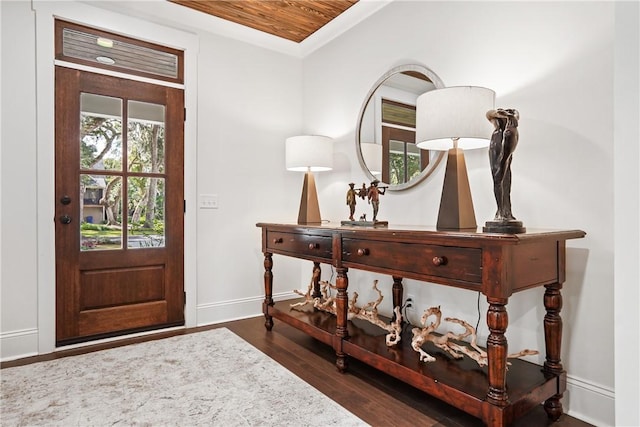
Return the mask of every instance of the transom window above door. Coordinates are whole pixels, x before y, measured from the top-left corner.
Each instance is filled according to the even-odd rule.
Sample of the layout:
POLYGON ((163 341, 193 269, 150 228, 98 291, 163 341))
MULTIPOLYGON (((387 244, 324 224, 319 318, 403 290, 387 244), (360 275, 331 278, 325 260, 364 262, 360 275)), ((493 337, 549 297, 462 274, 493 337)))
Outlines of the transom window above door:
POLYGON ((56 42, 55 57, 59 60, 155 79, 181 84, 184 80, 183 51, 88 27, 60 20, 55 21, 56 42))

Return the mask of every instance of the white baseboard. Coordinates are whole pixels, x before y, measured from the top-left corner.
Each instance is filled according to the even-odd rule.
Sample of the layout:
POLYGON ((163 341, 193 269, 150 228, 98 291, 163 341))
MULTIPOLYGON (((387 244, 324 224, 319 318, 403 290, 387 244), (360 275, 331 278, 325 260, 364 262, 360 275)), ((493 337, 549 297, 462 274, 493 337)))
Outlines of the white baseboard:
MULTIPOLYGON (((262 304, 264 300, 263 296, 252 297, 199 305, 197 307, 197 326, 202 326, 247 318, 262 315, 262 304)), ((281 293, 273 294, 274 301, 277 301, 299 297, 300 296, 292 292, 283 292, 281 293)))
POLYGON ((0 360, 3 362, 36 355, 38 354, 38 329, 34 328, 7 332, 0 334, 0 360))
POLYGON ((599 427, 615 426, 615 393, 613 389, 589 382, 574 376, 568 375, 567 380, 567 390, 564 394, 562 402, 565 412, 571 416, 599 427))

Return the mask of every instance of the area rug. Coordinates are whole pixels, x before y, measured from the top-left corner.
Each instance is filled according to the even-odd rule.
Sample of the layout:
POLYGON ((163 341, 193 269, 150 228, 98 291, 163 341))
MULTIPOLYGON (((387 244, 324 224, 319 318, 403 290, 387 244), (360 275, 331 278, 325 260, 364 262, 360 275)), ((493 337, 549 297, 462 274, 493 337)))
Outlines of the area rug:
POLYGON ((0 373, 2 377, 0 425, 5 426, 271 426, 366 426, 361 420, 227 329, 223 328, 153 341, 18 367, 3 369, 0 373))

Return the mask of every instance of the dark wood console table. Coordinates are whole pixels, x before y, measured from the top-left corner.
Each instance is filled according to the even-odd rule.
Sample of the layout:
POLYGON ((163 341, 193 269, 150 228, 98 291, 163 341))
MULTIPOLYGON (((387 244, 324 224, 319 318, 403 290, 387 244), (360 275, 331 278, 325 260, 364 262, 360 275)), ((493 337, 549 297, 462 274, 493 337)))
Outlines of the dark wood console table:
POLYGON ((272 330, 273 317, 293 326, 334 348, 337 355, 336 367, 343 373, 347 368, 347 357, 353 357, 387 373, 480 419, 489 426, 505 426, 542 402, 550 418, 557 419, 563 414, 561 399, 566 389, 566 374, 561 363, 562 320, 560 314, 562 306, 561 288, 565 278, 565 240, 584 237, 584 231, 533 231, 518 235, 471 232, 445 232, 423 227, 397 227, 379 228, 345 227, 330 224, 317 226, 259 223, 262 233, 265 297, 263 308, 266 330, 272 330), (407 330, 398 347, 386 347, 384 337, 385 331, 347 321, 348 289, 348 268, 386 274, 392 277, 393 306, 403 306, 403 277, 481 292, 486 296, 489 306, 486 319, 490 334, 487 340, 488 367, 481 368, 468 358, 456 360, 432 347, 427 349, 438 360, 430 363, 420 362, 418 354, 411 347, 411 331, 407 330), (321 263, 331 264, 336 268, 337 317, 312 308, 300 311, 290 309, 288 301, 274 303, 272 296, 273 274, 273 253, 312 261, 315 274, 313 296, 320 296, 319 280, 321 263), (546 359, 542 367, 520 359, 512 359, 507 372, 507 341, 505 334, 508 325, 507 302, 512 293, 539 286, 546 287, 542 303, 545 308, 544 327, 546 359))

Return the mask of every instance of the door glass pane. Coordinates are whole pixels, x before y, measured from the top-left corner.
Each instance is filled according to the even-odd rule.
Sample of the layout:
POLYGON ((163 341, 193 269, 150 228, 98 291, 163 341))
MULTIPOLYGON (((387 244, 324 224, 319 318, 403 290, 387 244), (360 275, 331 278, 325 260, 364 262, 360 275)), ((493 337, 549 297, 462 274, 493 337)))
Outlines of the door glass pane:
POLYGON ((164 234, 165 226, 164 212, 165 188, 165 180, 162 178, 146 177, 128 177, 128 220, 129 230, 127 248, 136 248, 165 247, 164 234))
POLYGON ((122 249, 122 228, 121 224, 122 188, 120 176, 113 176, 80 174, 80 218, 80 245, 81 251, 98 250, 122 249))
POLYGON ((132 172, 155 173, 160 173, 164 172, 164 137, 165 107, 161 105, 135 101, 128 101, 128 148, 127 152, 128 160, 128 170, 132 172))
POLYGON ((80 100, 81 117, 80 122, 80 169, 107 170, 122 170, 122 99, 86 93, 81 93, 80 100))

